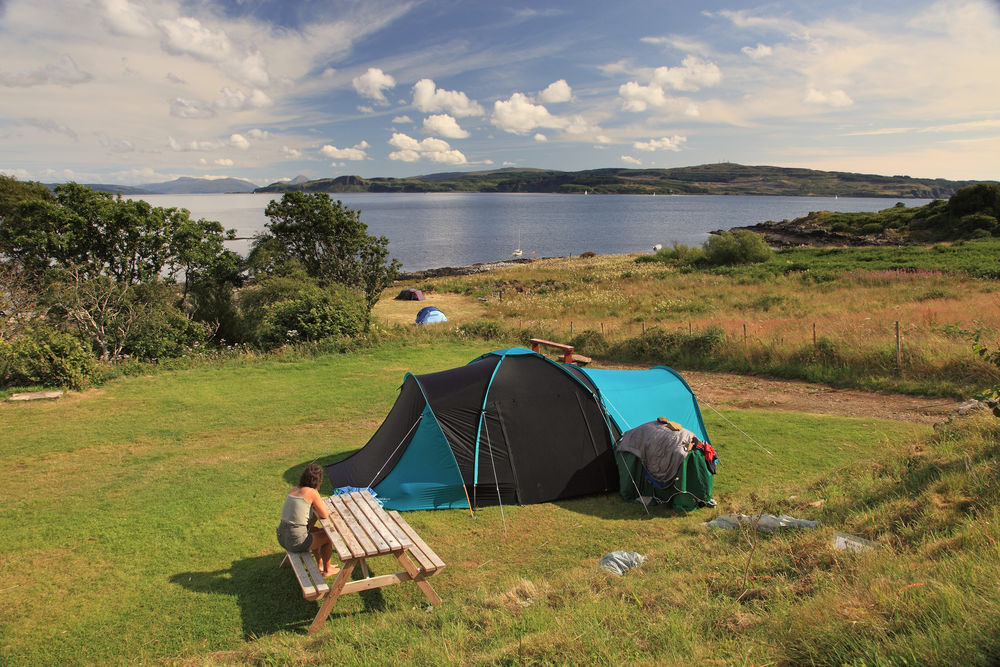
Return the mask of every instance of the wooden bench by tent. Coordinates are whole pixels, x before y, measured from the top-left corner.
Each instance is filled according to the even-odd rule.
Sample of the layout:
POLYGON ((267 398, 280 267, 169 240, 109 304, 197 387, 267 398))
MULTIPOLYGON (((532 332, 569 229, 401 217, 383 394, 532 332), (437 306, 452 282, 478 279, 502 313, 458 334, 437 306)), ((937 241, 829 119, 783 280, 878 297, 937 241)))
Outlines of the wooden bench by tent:
POLYGON ((542 339, 532 338, 530 341, 533 352, 540 353, 540 346, 552 347, 561 351, 563 356, 562 361, 567 364, 574 364, 582 366, 591 362, 591 358, 581 355, 574 354, 574 346, 554 342, 542 339))

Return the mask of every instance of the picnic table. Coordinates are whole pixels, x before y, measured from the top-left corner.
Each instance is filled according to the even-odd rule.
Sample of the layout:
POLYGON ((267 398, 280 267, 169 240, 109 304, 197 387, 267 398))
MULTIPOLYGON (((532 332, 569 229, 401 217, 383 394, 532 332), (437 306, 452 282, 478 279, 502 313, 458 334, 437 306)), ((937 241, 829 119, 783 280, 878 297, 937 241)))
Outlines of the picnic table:
POLYGON ((322 626, 340 595, 369 590, 413 580, 432 604, 441 605, 441 600, 427 579, 444 568, 445 564, 396 511, 386 512, 370 493, 362 491, 323 498, 330 517, 319 522, 331 539, 333 550, 342 563, 340 571, 332 584, 327 585, 321 576, 316 581, 315 576, 319 572, 312 557, 307 553, 304 558, 296 559, 290 553, 282 564, 289 563, 294 567, 306 599, 325 599, 308 632, 312 633, 322 626), (380 556, 391 556, 403 567, 402 571, 373 577, 366 560, 380 556), (356 580, 351 579, 355 570, 360 564, 363 577, 356 580), (305 571, 306 581, 300 574, 300 568, 305 571), (315 568, 315 574, 306 571, 315 568))

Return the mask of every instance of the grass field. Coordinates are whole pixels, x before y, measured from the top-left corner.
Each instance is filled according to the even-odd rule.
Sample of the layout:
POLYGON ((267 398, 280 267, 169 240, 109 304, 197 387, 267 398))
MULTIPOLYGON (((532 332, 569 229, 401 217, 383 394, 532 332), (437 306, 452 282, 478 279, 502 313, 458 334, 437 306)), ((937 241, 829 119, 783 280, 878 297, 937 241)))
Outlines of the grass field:
POLYGON ((708 271, 689 271, 658 262, 636 263, 637 255, 550 259, 469 276, 429 279, 416 284, 434 299, 450 298, 457 325, 468 321, 490 322, 510 330, 516 338, 546 337, 563 342, 575 341, 582 355, 618 361, 650 361, 635 352, 652 329, 668 340, 654 349, 658 359, 679 367, 726 370, 909 393, 965 397, 1000 380, 998 369, 980 360, 972 350, 972 340, 978 335, 995 347, 1000 326, 1000 243, 997 239, 945 246, 890 248, 799 249, 778 253, 766 264, 724 268, 708 271))
POLYGON ((320 633, 304 635, 319 603, 304 601, 290 571, 281 569, 274 531, 282 497, 306 462, 331 460, 364 444, 391 406, 405 371, 426 372, 460 365, 490 349, 487 343, 413 340, 352 354, 290 360, 239 361, 119 380, 54 402, 0 405, 0 664, 264 664, 315 663, 378 664, 664 663, 727 664, 991 664, 1000 649, 1000 594, 995 573, 1000 563, 997 449, 1000 432, 994 420, 941 430, 895 422, 746 410, 728 410, 726 417, 771 450, 768 455, 711 412, 704 417, 722 461, 715 488, 720 508, 685 514, 657 507, 650 516, 614 494, 525 507, 482 509, 475 520, 463 511, 413 512, 406 518, 449 564, 433 582, 445 604, 433 609, 414 585, 343 597, 320 633), (782 512, 823 522, 819 530, 771 536, 706 530, 701 524, 723 511, 782 512), (620 579, 595 569, 600 556, 614 549, 639 551, 649 560, 620 579), (838 529, 876 540, 878 552, 854 555, 833 550, 829 543, 838 529))

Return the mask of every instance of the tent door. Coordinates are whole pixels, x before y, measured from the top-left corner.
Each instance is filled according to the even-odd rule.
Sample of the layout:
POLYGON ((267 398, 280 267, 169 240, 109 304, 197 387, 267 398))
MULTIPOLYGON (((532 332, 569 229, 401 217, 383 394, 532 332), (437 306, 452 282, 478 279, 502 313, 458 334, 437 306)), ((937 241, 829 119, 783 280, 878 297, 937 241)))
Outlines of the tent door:
POLYGON ((520 495, 520 485, 513 455, 510 448, 508 435, 505 421, 499 403, 492 405, 495 409, 503 438, 503 444, 506 451, 513 479, 515 496, 518 504, 523 504, 520 495))

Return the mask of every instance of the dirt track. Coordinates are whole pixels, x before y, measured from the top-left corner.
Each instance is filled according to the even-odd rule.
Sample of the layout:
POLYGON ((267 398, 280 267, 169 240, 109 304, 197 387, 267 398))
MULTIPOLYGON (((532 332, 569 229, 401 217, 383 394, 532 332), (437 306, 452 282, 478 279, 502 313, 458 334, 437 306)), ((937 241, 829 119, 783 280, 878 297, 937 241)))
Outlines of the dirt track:
POLYGON ((876 418, 930 424, 941 421, 958 408, 960 402, 953 399, 919 397, 835 388, 800 381, 769 379, 721 373, 686 371, 682 374, 702 403, 718 407, 725 406, 743 408, 768 409, 876 418))

